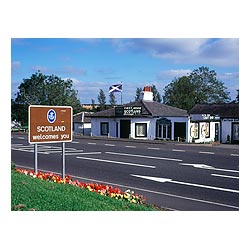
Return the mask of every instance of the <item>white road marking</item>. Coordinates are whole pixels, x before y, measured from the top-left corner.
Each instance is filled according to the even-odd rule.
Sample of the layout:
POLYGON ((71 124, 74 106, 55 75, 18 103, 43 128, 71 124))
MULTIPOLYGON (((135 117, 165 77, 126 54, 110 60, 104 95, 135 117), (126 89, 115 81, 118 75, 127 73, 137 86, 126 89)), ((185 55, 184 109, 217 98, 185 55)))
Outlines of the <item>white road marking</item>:
POLYGON ((136 146, 128 146, 130 145, 124 147, 131 148, 136 148, 136 146))
POLYGON ((93 158, 81 157, 77 157, 75 158, 86 160, 97 161, 110 163, 117 164, 126 165, 135 166, 149 168, 156 168, 155 166, 147 165, 133 163, 123 162, 109 160, 101 159, 93 158))
POLYGON ((130 175, 135 177, 142 178, 154 181, 163 183, 167 181, 171 181, 173 179, 169 179, 157 177, 145 176, 131 174, 130 175))
POLYGON ((182 163, 178 163, 181 165, 192 166, 196 168, 209 169, 207 170, 221 171, 230 172, 237 173, 240 171, 236 170, 232 170, 226 169, 215 168, 215 167, 204 164, 196 164, 182 163))
POLYGON ((232 156, 239 156, 239 154, 229 154, 232 156))
POLYGON ((146 149, 155 150, 160 150, 160 148, 155 148, 149 147, 146 149))
POLYGON ((196 164, 182 163, 178 163, 181 165, 192 166, 196 168, 209 169, 213 169, 214 171, 215 168, 211 166, 204 164, 196 164))
POLYGON ((92 145, 96 145, 96 143, 88 143, 86 144, 92 145))
POLYGON ((235 176, 219 175, 220 174, 210 174, 213 176, 221 177, 228 178, 239 179, 239 177, 235 176))
POLYGON ((184 150, 172 149, 172 151, 177 152, 187 152, 184 150))
POLYGON ((76 144, 80 143, 77 141, 71 141, 71 143, 76 144))
POLYGON ((65 155, 80 155, 78 154, 85 155, 92 154, 93 155, 98 154, 102 154, 102 152, 79 152, 81 153, 77 152, 75 153, 65 153, 65 155))
POLYGON ((204 151, 199 151, 200 154, 214 154, 214 152, 204 151))
POLYGON ((22 146, 24 144, 11 144, 11 146, 22 146))
POLYGON ((199 184, 185 182, 177 181, 171 179, 165 178, 154 177, 148 176, 132 175, 131 173, 131 175, 139 178, 148 179, 154 181, 163 183, 164 182, 168 182, 176 184, 191 186, 202 188, 211 189, 222 191, 230 192, 235 193, 239 193, 239 191, 237 190, 235 190, 223 188, 211 186, 199 184))
POLYGON ((26 139, 23 137, 16 137, 19 139, 26 139))
MULTIPOLYGON (((225 207, 237 209, 239 209, 239 207, 226 204, 219 203, 203 200, 193 198, 182 196, 172 194, 145 189, 131 186, 123 185, 118 183, 108 182, 103 180, 99 180, 81 177, 79 176, 70 175, 72 178, 90 181, 91 182, 97 182, 109 185, 117 186, 122 187, 128 189, 136 190, 161 195, 187 200, 197 202, 225 207)), ((19 168, 22 168, 34 170, 34 168, 20 165, 15 165, 19 168)), ((49 171, 49 172, 59 175, 62 173, 49 171)), ((39 168, 39 171, 46 172, 48 172, 48 170, 44 170, 39 168)))
POLYGON ((116 145, 112 144, 103 144, 106 146, 111 146, 112 147, 116 145))
POLYGON ((173 161, 177 161, 179 162, 183 160, 179 159, 169 158, 158 157, 143 155, 128 154, 124 153, 108 152, 104 152, 107 154, 119 155, 124 156, 138 157, 143 158, 155 159, 162 160, 173 161))

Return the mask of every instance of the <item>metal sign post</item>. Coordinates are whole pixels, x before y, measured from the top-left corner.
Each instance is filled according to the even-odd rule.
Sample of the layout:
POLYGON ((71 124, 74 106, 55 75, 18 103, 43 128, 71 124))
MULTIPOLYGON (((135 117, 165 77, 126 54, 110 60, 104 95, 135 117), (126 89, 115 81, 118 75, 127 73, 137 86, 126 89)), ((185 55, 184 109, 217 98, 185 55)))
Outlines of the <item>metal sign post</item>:
POLYGON ((62 142, 62 177, 64 180, 65 176, 65 142, 62 142))
POLYGON ((38 169, 38 144, 34 144, 34 171, 37 175, 38 169))

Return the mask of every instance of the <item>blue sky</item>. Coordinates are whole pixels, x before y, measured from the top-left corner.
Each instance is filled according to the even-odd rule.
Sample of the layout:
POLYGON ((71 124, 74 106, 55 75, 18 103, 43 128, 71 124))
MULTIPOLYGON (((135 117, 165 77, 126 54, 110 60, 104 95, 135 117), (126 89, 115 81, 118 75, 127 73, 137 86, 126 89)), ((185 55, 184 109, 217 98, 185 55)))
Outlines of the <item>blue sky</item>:
MULTIPOLYGON (((227 38, 222 39, 190 38, 180 38, 176 39, 172 38, 153 38, 149 39, 143 38, 127 38, 123 39, 93 38, 76 39, 70 38, 65 39, 57 38, 53 39, 49 38, 36 38, 32 39, 11 39, 11 60, 12 66, 11 75, 11 97, 14 98, 20 84, 24 78, 28 78, 38 70, 47 75, 54 74, 64 79, 69 78, 73 80, 74 87, 78 92, 78 97, 82 103, 90 103, 93 98, 97 104, 97 98, 100 88, 104 90, 108 101, 108 92, 109 88, 112 84, 123 83, 123 103, 133 101, 137 87, 155 84, 161 95, 163 94, 163 88, 175 78, 185 75, 201 66, 207 66, 212 70, 216 71, 218 79, 224 82, 230 93, 232 100, 235 99, 239 85, 239 39, 227 38)), ((120 101, 120 93, 115 93, 118 104, 120 101)))

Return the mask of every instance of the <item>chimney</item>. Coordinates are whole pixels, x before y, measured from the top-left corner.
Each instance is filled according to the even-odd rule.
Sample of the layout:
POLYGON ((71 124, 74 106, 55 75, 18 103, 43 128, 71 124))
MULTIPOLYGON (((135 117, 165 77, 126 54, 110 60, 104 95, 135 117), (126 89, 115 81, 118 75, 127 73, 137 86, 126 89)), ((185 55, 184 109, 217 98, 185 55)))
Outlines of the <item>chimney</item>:
POLYGON ((153 101, 153 93, 151 89, 151 86, 145 86, 142 93, 142 100, 145 101, 153 101))

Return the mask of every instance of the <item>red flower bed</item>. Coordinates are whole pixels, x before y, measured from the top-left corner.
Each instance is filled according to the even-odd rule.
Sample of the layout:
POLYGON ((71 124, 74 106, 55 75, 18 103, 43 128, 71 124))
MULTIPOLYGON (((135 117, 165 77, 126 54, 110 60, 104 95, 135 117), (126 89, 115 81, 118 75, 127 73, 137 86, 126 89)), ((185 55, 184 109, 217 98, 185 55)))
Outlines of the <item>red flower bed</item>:
POLYGON ((136 194, 133 191, 127 190, 124 192, 122 191, 118 188, 114 188, 111 186, 103 184, 91 183, 87 183, 81 182, 77 180, 73 181, 71 177, 67 174, 64 179, 57 175, 52 173, 44 173, 40 172, 36 173, 33 171, 21 169, 16 168, 15 170, 20 173, 36 178, 43 179, 43 180, 58 183, 67 184, 87 189, 92 192, 95 192, 101 195, 108 196, 117 199, 122 200, 126 200, 132 203, 136 203, 141 204, 145 203, 146 199, 144 196, 136 194))

